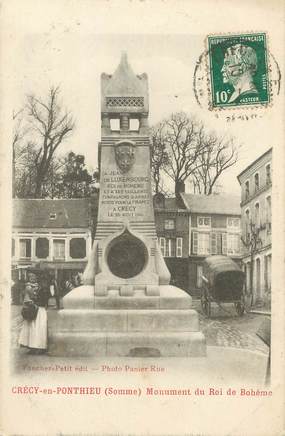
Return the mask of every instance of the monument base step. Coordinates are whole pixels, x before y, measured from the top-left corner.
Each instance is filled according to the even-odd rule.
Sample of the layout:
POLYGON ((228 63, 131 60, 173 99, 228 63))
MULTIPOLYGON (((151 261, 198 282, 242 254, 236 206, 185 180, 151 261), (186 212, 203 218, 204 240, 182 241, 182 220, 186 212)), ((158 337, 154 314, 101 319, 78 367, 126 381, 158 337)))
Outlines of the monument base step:
POLYGON ((192 300, 191 296, 181 289, 171 285, 163 285, 159 286, 160 296, 150 296, 145 294, 145 290, 141 289, 135 289, 133 296, 121 296, 117 290, 110 289, 107 296, 99 296, 95 295, 95 290, 94 286, 88 285, 84 285, 73 289, 63 299, 63 303, 64 309, 137 309, 190 309, 192 304, 192 300))
POLYGON ((136 356, 142 354, 160 356, 204 356, 206 352, 205 336, 199 331, 199 321, 197 312, 191 309, 192 299, 187 293, 174 286, 165 285, 160 287, 160 297, 146 295, 143 289, 137 289, 132 297, 122 296, 117 292, 111 289, 107 296, 95 296, 94 286, 82 286, 75 289, 63 299, 64 309, 57 312, 53 311, 49 312, 48 320, 49 336, 49 354, 59 356, 136 356))
POLYGON ((60 356, 85 357, 89 356, 136 357, 140 356, 145 357, 201 357, 206 355, 206 347, 204 335, 200 332, 132 332, 114 332, 110 333, 98 332, 76 332, 60 332, 52 333, 49 337, 49 349, 48 354, 52 356, 60 356))
POLYGON ((52 331, 61 332, 71 332, 75 331, 84 332, 160 332, 170 331, 174 332, 179 331, 185 332, 199 331, 199 321, 197 312, 193 309, 179 310, 88 310, 80 309, 78 310, 67 309, 49 314, 49 330, 52 335, 52 331))

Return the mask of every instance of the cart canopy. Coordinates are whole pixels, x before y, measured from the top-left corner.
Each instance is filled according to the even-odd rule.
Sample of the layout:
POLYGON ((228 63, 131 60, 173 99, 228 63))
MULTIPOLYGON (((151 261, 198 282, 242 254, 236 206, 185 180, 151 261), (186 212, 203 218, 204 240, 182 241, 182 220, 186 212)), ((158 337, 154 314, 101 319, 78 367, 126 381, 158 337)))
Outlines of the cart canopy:
POLYGON ((234 299, 238 298, 243 289, 245 275, 238 265, 230 258, 226 256, 210 256, 205 259, 203 266, 203 279, 206 285, 215 295, 217 299, 234 299))

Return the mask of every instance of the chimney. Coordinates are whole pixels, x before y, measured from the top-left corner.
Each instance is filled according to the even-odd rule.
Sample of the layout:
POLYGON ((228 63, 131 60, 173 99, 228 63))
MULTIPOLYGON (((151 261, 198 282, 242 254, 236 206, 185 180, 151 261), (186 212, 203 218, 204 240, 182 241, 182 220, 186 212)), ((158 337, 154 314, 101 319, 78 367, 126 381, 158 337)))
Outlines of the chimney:
POLYGON ((177 181, 175 185, 175 194, 177 197, 180 193, 184 193, 185 191, 185 183, 182 181, 177 181))

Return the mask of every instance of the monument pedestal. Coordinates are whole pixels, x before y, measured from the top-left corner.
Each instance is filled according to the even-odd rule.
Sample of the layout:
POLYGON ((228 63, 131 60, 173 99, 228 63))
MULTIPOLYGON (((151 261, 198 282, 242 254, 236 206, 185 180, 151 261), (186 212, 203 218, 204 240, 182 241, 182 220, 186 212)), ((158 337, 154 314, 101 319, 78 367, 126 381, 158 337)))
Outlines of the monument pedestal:
POLYGON ((176 287, 166 285, 160 287, 160 296, 147 296, 143 290, 136 290, 132 296, 120 296, 118 291, 109 291, 108 296, 96 296, 94 286, 82 286, 75 289, 65 297, 63 302, 65 309, 57 312, 53 311, 49 313, 49 354, 57 356, 154 356, 182 356, 197 357, 206 355, 206 348, 204 335, 199 330, 199 322, 197 312, 191 309, 192 299, 187 293, 176 287))

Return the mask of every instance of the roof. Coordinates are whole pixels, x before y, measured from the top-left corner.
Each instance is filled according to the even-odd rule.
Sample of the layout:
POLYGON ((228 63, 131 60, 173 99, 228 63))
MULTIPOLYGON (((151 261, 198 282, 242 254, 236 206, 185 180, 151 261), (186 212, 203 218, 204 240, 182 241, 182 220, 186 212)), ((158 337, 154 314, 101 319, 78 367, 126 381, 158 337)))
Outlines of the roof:
POLYGON ((260 160, 268 154, 270 154, 272 151, 272 147, 269 149, 264 153, 256 159, 250 164, 237 176, 238 180, 239 180, 241 176, 253 166, 260 160))
POLYGON ((165 198, 165 209, 178 210, 177 201, 175 197, 173 198, 165 198))
POLYGON ((157 194, 154 197, 154 208, 155 212, 172 212, 183 211, 188 212, 185 208, 184 202, 183 202, 175 197, 166 197, 162 194, 157 194), (155 199, 158 195, 161 196, 160 199, 159 203, 156 202, 155 199))
POLYGON ((223 215, 241 215, 240 202, 240 197, 238 196, 227 194, 198 195, 194 194, 180 193, 182 199, 184 203, 186 208, 192 213, 218 214, 223 215))
POLYGON ((145 88, 140 79, 133 71, 130 65, 129 65, 126 52, 122 52, 120 63, 117 68, 115 72, 111 77, 107 86, 106 85, 105 93, 106 95, 115 96, 144 96, 145 92, 145 88))
POLYGON ((60 228, 64 227, 69 228, 88 228, 89 226, 90 212, 89 211, 90 199, 15 199, 13 202, 13 227, 30 228, 34 228, 38 227, 43 228, 60 228), (55 218, 51 219, 49 214, 54 214, 55 218))

